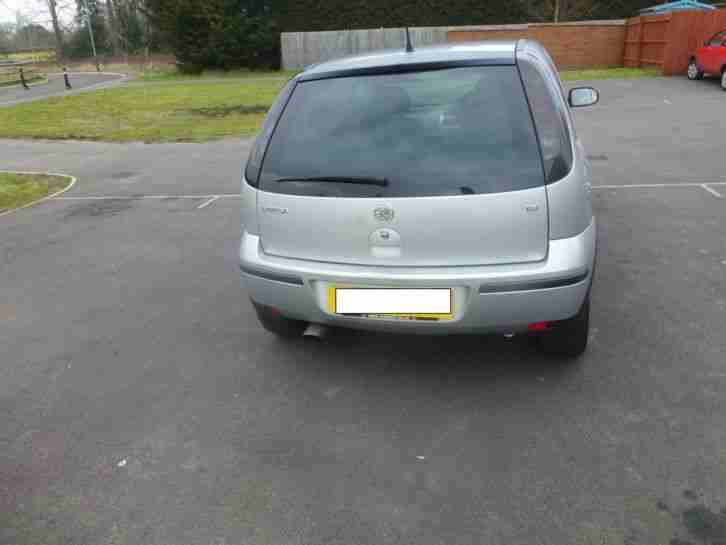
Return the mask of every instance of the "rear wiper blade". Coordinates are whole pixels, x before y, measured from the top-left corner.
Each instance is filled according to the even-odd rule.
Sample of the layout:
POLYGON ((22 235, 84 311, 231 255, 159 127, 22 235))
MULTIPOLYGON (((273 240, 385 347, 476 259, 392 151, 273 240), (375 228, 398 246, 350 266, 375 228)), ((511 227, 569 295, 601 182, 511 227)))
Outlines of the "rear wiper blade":
POLYGON ((314 183, 319 182, 356 184, 367 185, 373 185, 383 187, 388 186, 388 181, 386 178, 364 177, 325 176, 320 177, 292 177, 280 178, 275 181, 279 183, 290 182, 307 182, 314 183))

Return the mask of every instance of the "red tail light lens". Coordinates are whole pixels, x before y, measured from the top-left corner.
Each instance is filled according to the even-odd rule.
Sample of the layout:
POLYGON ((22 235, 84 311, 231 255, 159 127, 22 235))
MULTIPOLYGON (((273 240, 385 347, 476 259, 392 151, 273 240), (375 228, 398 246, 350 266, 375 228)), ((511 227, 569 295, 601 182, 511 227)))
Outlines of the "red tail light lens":
POLYGON ((549 329, 550 327, 550 322, 536 322, 528 325, 528 331, 532 332, 545 331, 549 329))

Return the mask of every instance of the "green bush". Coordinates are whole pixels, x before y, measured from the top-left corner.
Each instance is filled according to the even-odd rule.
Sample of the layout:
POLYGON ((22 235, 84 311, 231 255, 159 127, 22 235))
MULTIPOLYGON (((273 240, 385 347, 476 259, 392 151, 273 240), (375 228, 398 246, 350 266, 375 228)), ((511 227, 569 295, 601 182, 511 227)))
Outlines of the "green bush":
POLYGON ((201 73, 204 68, 210 64, 210 38, 212 31, 207 15, 199 10, 189 3, 183 3, 176 12, 170 30, 173 50, 178 61, 180 70, 184 73, 192 74, 201 73))
POLYGON ((279 33, 274 12, 269 0, 149 0, 149 5, 154 21, 170 38, 173 50, 182 71, 186 73, 200 73, 204 68, 228 70, 243 67, 252 68, 279 68, 279 33))
POLYGON ((252 69, 275 68, 279 67, 279 30, 272 19, 261 16, 248 17, 238 14, 225 19, 221 34, 216 37, 217 46, 213 48, 215 52, 214 67, 226 69, 241 67, 247 67, 252 69))
MULTIPOLYGON (((419 26, 456 26, 537 22, 553 22, 555 0, 277 0, 276 11, 279 15, 279 26, 284 32, 359 29, 370 29, 384 27, 419 26)), ((657 3, 653 0, 560 0, 560 21, 622 18, 637 15, 638 9, 657 3)))
POLYGON ((528 21, 530 16, 527 3, 520 0, 427 0, 423 2, 419 0, 306 0, 284 1, 280 0, 281 27, 286 31, 336 30, 410 26, 436 26, 515 23, 528 21))

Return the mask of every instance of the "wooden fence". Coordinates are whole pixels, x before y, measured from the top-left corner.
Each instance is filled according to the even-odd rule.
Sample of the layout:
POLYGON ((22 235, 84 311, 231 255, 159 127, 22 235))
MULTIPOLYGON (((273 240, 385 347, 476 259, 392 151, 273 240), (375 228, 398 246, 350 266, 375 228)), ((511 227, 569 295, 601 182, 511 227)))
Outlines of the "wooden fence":
POLYGON ((36 62, 51 62, 55 60, 56 54, 55 49, 22 49, 17 51, 0 51, 0 60, 3 60, 19 62, 27 61, 36 62))
POLYGON ((0 64, 0 86, 17 85, 21 84, 21 79, 20 75, 21 69, 27 83, 32 83, 44 77, 44 76, 33 63, 27 62, 6 62, 0 64))
MULTIPOLYGON (((411 27, 410 32, 415 46, 441 44, 449 42, 532 38, 543 43, 560 67, 566 69, 617 67, 622 66, 625 20, 614 20, 548 24, 541 23, 456 27, 411 27)), ((404 48, 404 28, 353 30, 283 33, 281 37, 282 65, 284 69, 299 69, 308 65, 352 54, 359 54, 387 48, 404 48)))
POLYGON ((511 40, 527 38, 539 41, 549 52, 558 68, 563 70, 622 67, 623 58, 623 48, 625 36, 625 20, 608 20, 606 21, 589 21, 558 23, 535 23, 516 25, 484 26, 459 28, 454 28, 448 31, 448 42, 462 41, 511 40))
POLYGON ((624 63, 625 67, 656 67, 662 70, 664 62, 664 53, 667 43, 668 29, 673 13, 661 15, 636 17, 628 20, 625 40, 624 63))
POLYGON ((628 67, 658 67, 665 76, 685 73, 690 57, 703 42, 718 31, 726 29, 726 10, 717 10, 713 11, 683 11, 660 15, 634 17, 628 20, 625 42, 624 65, 628 67))
MULTIPOLYGON (((382 28, 376 29, 301 32, 285 32, 281 34, 281 67, 287 70, 300 69, 310 65, 350 55, 361 54, 384 49, 404 48, 405 42, 405 28, 382 28)), ((446 43, 446 33, 449 27, 411 27, 410 32, 413 43, 418 46, 446 43)))

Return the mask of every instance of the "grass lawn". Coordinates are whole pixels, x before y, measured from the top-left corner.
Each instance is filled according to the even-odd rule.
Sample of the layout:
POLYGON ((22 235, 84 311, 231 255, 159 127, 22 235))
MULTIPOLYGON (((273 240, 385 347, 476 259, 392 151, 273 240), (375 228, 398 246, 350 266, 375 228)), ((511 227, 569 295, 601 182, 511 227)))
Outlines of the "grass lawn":
POLYGON ((613 79, 623 79, 653 77, 662 75, 658 69, 626 68, 610 68, 608 69, 595 69, 583 70, 563 71, 560 73, 562 81, 579 81, 590 80, 613 79))
POLYGON ((191 75, 182 73, 173 67, 172 69, 159 69, 145 70, 138 72, 136 81, 168 81, 216 79, 245 79, 268 78, 282 78, 289 79, 295 75, 300 71, 282 71, 260 70, 253 71, 244 69, 226 71, 216 70, 206 70, 198 75, 191 75))
POLYGON ((0 109, 0 137, 13 138, 86 139, 122 142, 129 141, 164 142, 182 141, 196 142, 228 137, 249 136, 256 132, 271 102, 285 82, 285 78, 268 78, 245 82, 237 79, 226 82, 165 83, 158 85, 133 85, 62 97, 0 109))
POLYGON ((28 174, 13 174, 0 172, 0 213, 12 209, 16 208, 37 200, 61 190, 70 183, 68 177, 28 174))

